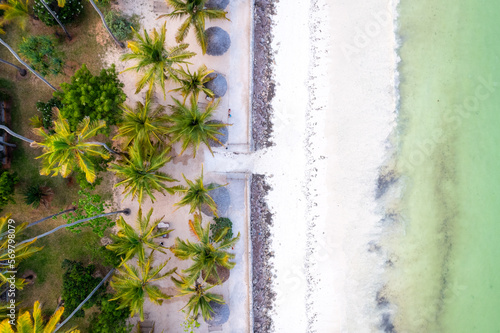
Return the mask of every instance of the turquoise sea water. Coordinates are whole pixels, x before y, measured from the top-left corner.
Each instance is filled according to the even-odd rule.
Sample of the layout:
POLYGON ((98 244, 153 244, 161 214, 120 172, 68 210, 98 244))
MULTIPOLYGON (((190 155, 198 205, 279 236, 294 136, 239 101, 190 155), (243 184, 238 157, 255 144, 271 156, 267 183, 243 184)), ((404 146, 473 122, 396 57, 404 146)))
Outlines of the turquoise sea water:
POLYGON ((399 34, 402 39, 400 71, 401 103, 399 125, 399 152, 397 165, 406 185, 401 206, 402 228, 390 241, 391 259, 394 263, 388 282, 390 298, 397 307, 394 323, 398 332, 500 332, 500 0, 401 0, 399 8, 399 34))

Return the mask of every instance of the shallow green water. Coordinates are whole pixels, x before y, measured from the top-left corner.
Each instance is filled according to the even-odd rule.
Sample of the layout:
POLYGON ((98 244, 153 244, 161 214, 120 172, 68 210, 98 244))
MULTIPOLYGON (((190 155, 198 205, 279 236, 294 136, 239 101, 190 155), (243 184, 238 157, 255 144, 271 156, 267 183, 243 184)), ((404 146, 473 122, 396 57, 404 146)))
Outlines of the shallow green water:
POLYGON ((392 240, 395 265, 390 280, 394 303, 399 307, 395 321, 396 329, 401 332, 500 332, 500 85, 495 86, 492 82, 500 82, 500 0, 401 0, 399 23, 403 45, 400 51, 401 65, 400 154, 398 158, 398 167, 405 177, 407 186, 401 208, 405 229, 392 240))

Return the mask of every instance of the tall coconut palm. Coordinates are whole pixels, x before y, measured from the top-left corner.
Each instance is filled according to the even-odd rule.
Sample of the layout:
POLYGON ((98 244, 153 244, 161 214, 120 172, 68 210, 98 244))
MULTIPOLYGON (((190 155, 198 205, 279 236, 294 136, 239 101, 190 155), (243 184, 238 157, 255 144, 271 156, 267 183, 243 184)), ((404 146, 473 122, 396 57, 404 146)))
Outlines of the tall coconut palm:
MULTIPOLYGON (((16 333, 14 332, 23 333, 50 333, 55 332, 58 323, 64 311, 64 307, 60 307, 50 318, 48 322, 44 324, 41 308, 39 301, 34 302, 33 316, 27 311, 25 312, 17 318, 17 323, 15 326, 16 330, 13 329, 8 319, 6 319, 0 323, 0 333, 16 333)), ((73 328, 64 332, 68 333, 79 333, 79 330, 73 328)))
POLYGON ((192 282, 184 276, 178 275, 179 279, 172 277, 171 278, 177 288, 179 293, 176 297, 191 296, 183 309, 187 307, 187 316, 196 317, 199 313, 201 311, 203 317, 206 321, 212 319, 212 314, 213 310, 209 303, 212 301, 220 304, 224 304, 224 300, 222 296, 207 292, 209 290, 215 286, 210 286, 208 287, 203 284, 196 281, 192 282))
POLYGON ((194 182, 187 179, 183 173, 183 177, 188 185, 187 187, 180 185, 171 188, 175 193, 179 193, 184 194, 183 198, 178 202, 175 205, 180 207, 188 205, 190 206, 190 213, 193 213, 197 209, 201 211, 201 206, 206 205, 217 217, 217 205, 208 192, 227 185, 219 185, 212 183, 206 186, 203 181, 203 165, 202 167, 201 176, 194 181, 194 182))
POLYGON ((140 207, 136 221, 138 230, 126 223, 123 217, 119 217, 116 223, 119 230, 116 235, 112 234, 110 236, 114 242, 106 247, 113 252, 122 257, 122 262, 126 262, 137 255, 139 261, 143 262, 146 258, 145 253, 145 248, 156 250, 164 253, 160 245, 154 242, 154 239, 166 235, 171 232, 171 230, 163 231, 159 231, 156 229, 159 223, 162 221, 163 217, 157 219, 150 224, 151 216, 153 212, 153 208, 151 208, 146 216, 142 216, 142 210, 140 207))
POLYGON ((191 93, 193 95, 195 100, 197 101, 200 92, 204 92, 208 96, 212 98, 214 97, 214 93, 209 89, 205 87, 205 84, 214 78, 207 76, 215 71, 211 70, 208 70, 205 65, 201 65, 195 72, 191 73, 187 65, 185 70, 181 65, 178 70, 176 70, 179 82, 181 86, 170 91, 180 92, 184 98, 184 104, 187 98, 191 93))
MULTIPOLYGON (((23 244, 19 243, 12 244, 12 239, 8 236, 11 234, 19 238, 28 226, 27 223, 16 223, 11 219, 11 215, 9 214, 0 218, 0 287, 9 282, 6 278, 10 277, 9 272, 15 271, 18 264, 22 261, 30 257, 34 254, 42 249, 42 247, 38 247, 32 246, 36 239, 23 244), (16 257, 11 257, 13 252, 16 257)), ((22 289, 25 283, 23 279, 17 279, 15 284, 18 289, 22 289)))
POLYGON ((88 182, 93 183, 96 178, 96 173, 95 166, 89 156, 98 156, 107 159, 111 158, 109 152, 116 153, 104 143, 91 141, 96 136, 98 131, 106 127, 104 120, 91 122, 87 116, 80 124, 75 132, 72 132, 68 121, 58 112, 57 118, 53 123, 54 125, 53 134, 48 132, 42 128, 38 128, 34 130, 38 135, 42 137, 42 141, 34 143, 37 146, 43 148, 43 154, 37 158, 42 159, 42 165, 41 174, 55 176, 60 174, 63 177, 68 177, 76 167, 80 168, 85 174, 88 182), (103 150, 104 147, 107 151, 103 150))
POLYGON ((15 22, 22 30, 25 30, 27 22, 30 16, 29 11, 28 0, 24 2, 21 0, 8 0, 4 3, 0 3, 0 10, 4 11, 3 15, 2 24, 5 23, 15 22))
POLYGON ((205 8, 206 0, 166 0, 167 4, 173 7, 174 11, 168 14, 161 15, 159 18, 165 17, 180 18, 187 17, 178 30, 176 34, 177 43, 183 41, 189 32, 191 26, 194 26, 197 42, 201 47, 204 55, 206 51, 205 21, 208 20, 223 19, 229 20, 226 16, 227 12, 217 9, 209 9, 205 8))
POLYGON ((202 224, 201 214, 194 214, 194 221, 190 221, 190 226, 193 233, 199 242, 193 243, 188 240, 182 240, 177 237, 174 245, 171 250, 175 256, 182 260, 193 260, 193 264, 182 272, 187 274, 186 280, 191 284, 195 282, 202 273, 205 277, 204 282, 210 277, 220 283, 222 282, 217 270, 218 267, 223 267, 229 270, 234 268, 235 264, 232 260, 236 257, 227 251, 239 241, 240 234, 231 239, 223 239, 229 230, 228 227, 216 236, 213 242, 210 241, 210 223, 207 223, 203 229, 202 224))
POLYGON ((172 98, 175 104, 170 106, 172 113, 169 118, 171 125, 167 131, 167 133, 172 135, 172 142, 182 141, 182 148, 181 155, 188 147, 192 147, 194 158, 201 143, 205 144, 213 155, 209 141, 212 140, 223 145, 215 135, 223 135, 218 129, 229 125, 222 123, 211 122, 213 114, 218 106, 220 100, 216 100, 215 103, 211 102, 207 105, 205 111, 201 112, 198 106, 196 98, 192 94, 189 107, 185 105, 175 98, 172 98))
POLYGON ((128 68, 124 71, 134 70, 138 71, 144 71, 144 76, 136 83, 136 93, 140 92, 147 84, 149 87, 149 91, 151 91, 155 83, 159 83, 165 97, 165 81, 170 77, 177 80, 175 71, 172 66, 176 64, 187 63, 186 60, 194 56, 195 53, 187 51, 189 44, 181 44, 171 48, 165 47, 166 29, 165 23, 159 32, 154 28, 149 36, 145 29, 142 36, 133 29, 133 34, 137 37, 138 41, 132 41, 128 42, 128 48, 133 52, 122 56, 122 61, 133 60, 138 61, 136 65, 128 68))
POLYGON ((124 262, 121 267, 117 269, 118 273, 112 279, 110 285, 116 292, 116 296, 110 301, 119 300, 121 304, 118 309, 129 307, 131 310, 131 316, 139 312, 141 321, 145 320, 143 307, 146 297, 155 304, 161 305, 163 301, 172 297, 161 292, 158 286, 153 285, 154 282, 161 280, 169 276, 175 272, 177 268, 172 269, 165 273, 161 274, 161 272, 168 262, 168 260, 156 268, 152 267, 153 257, 153 252, 146 261, 138 261, 138 267, 130 266, 124 262))
POLYGON ((11 66, 17 69, 19 73, 21 76, 25 76, 27 75, 27 71, 24 69, 20 67, 5 60, 1 59, 0 58, 0 63, 6 64, 11 66))
POLYGON ((0 37, 0 44, 6 47, 13 56, 25 67, 36 76, 52 89, 57 92, 57 89, 53 86, 42 76, 37 72, 21 59, 17 53, 2 39, 0 37))
POLYGON ((120 107, 124 111, 123 122, 118 127, 118 133, 114 139, 125 138, 125 146, 130 146, 133 142, 137 142, 141 146, 147 146, 152 150, 154 145, 165 142, 167 134, 166 135, 167 128, 168 116, 164 114, 165 106, 159 105, 155 108, 152 107, 151 94, 147 93, 144 104, 137 101, 135 109, 125 104, 120 107))
POLYGON ((168 155, 170 151, 170 146, 160 152, 143 148, 137 143, 130 147, 128 153, 130 157, 124 157, 115 163, 111 164, 109 170, 115 172, 120 181, 114 187, 124 186, 124 190, 125 198, 131 195, 133 199, 137 199, 140 204, 144 201, 144 195, 148 195, 153 203, 156 199, 152 192, 156 191, 165 195, 165 191, 171 194, 175 193, 172 189, 166 186, 165 182, 172 182, 177 181, 164 172, 158 171, 170 161, 171 157, 168 155))

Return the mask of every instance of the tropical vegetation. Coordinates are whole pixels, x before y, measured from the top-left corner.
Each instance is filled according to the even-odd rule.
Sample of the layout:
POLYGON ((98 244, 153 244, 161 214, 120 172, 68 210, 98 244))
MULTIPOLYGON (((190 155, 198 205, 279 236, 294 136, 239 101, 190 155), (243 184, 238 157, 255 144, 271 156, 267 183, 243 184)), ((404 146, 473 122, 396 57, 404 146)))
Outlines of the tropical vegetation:
POLYGON ((210 9, 206 8, 205 4, 208 0, 166 0, 168 5, 172 6, 174 10, 171 13, 162 15, 159 17, 180 18, 186 18, 179 28, 176 34, 176 41, 179 42, 183 41, 186 37, 191 27, 193 27, 195 31, 196 40, 201 47, 204 55, 206 52, 207 44, 206 46, 205 24, 206 20, 227 19, 225 11, 217 9, 210 9))
POLYGON ((155 84, 159 84, 165 97, 165 81, 170 78, 177 81, 176 73, 173 67, 176 64, 184 64, 188 63, 186 60, 194 56, 194 52, 187 51, 189 44, 182 44, 169 48, 165 46, 166 34, 166 25, 164 24, 159 32, 155 28, 149 35, 145 29, 142 35, 133 29, 133 32, 138 41, 129 41, 127 45, 131 52, 122 56, 122 61, 134 60, 137 64, 124 70, 129 71, 133 70, 144 73, 142 77, 136 84, 136 93, 139 93, 144 87, 148 86, 148 90, 151 92, 155 84))

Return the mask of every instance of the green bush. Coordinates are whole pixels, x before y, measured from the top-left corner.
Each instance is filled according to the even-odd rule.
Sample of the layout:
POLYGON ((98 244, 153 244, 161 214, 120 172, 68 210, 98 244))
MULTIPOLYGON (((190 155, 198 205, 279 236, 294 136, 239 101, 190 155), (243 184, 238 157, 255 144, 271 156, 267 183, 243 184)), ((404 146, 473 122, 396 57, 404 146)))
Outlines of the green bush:
MULTIPOLYGON (((78 17, 83 10, 83 5, 81 0, 66 0, 66 3, 64 7, 59 7, 57 0, 45 0, 45 1, 58 18, 63 24, 72 22, 77 17, 78 17)), ((33 8, 34 13, 42 22, 48 26, 54 26, 58 24, 57 22, 47 10, 41 2, 40 0, 35 0, 33 8)))
POLYGON ((9 203, 15 203, 13 198, 15 186, 19 181, 19 178, 15 172, 13 173, 3 171, 0 176, 0 210, 9 203))
MULTIPOLYGON (((73 261, 65 259, 62 263, 62 268, 66 270, 63 276, 63 283, 62 298, 65 308, 64 315, 70 315, 100 282, 101 278, 92 277, 95 271, 95 266, 93 265, 84 266, 81 262, 73 261)), ((84 317, 84 309, 88 309, 101 301, 103 293, 107 286, 103 286, 97 290, 90 300, 85 303, 82 308, 75 315, 75 317, 84 317)))
POLYGON ((232 238, 233 236, 232 227, 232 223, 230 219, 229 218, 221 217, 215 217, 214 220, 215 223, 211 223, 210 226, 211 233, 210 240, 213 242, 216 237, 226 228, 229 228, 229 230, 223 239, 228 240, 232 238))
POLYGON ((25 203, 34 207, 32 208, 38 208, 42 204, 46 206, 48 205, 48 199, 53 193, 51 189, 47 187, 38 185, 34 185, 32 184, 27 187, 24 192, 25 203))
POLYGON ((61 83, 61 91, 54 92, 54 97, 60 98, 63 105, 60 113, 68 120, 72 130, 76 130, 78 123, 88 116, 91 120, 105 120, 108 127, 116 124, 120 121, 122 113, 118 106, 125 101, 126 97, 122 89, 124 85, 120 82, 114 65, 107 69, 102 69, 99 76, 94 76, 87 68, 84 64, 73 76, 70 83, 61 83))
POLYGON ((106 22, 113 33, 118 40, 126 40, 131 38, 132 32, 132 26, 136 26, 129 17, 120 15, 120 14, 114 11, 109 11, 105 17, 106 22))
MULTIPOLYGON (((66 220, 67 224, 71 224, 72 222, 105 213, 106 208, 111 206, 105 202, 100 195, 92 194, 82 190, 78 191, 79 199, 77 203, 72 204, 78 208, 75 212, 63 215, 66 220)), ((76 233, 80 233, 82 228, 87 227, 91 227, 93 232, 99 235, 99 237, 103 237, 106 229, 114 225, 114 222, 108 217, 103 217, 81 223, 67 228, 76 233)))
POLYGON ((56 50, 54 43, 48 36, 30 36, 27 38, 23 38, 23 40, 19 46, 19 53, 24 56, 24 57, 31 66, 43 76, 50 74, 56 75, 61 73, 63 70, 64 63, 62 59, 63 53, 56 50))
POLYGON ((127 333, 131 332, 133 325, 127 325, 126 321, 130 315, 130 311, 129 307, 119 309, 121 304, 116 301, 110 301, 113 295, 106 294, 100 305, 100 313, 94 313, 92 317, 91 316, 89 331, 93 333, 127 333))
POLYGON ((43 102, 37 102, 36 105, 37 110, 42 113, 42 121, 44 129, 48 129, 52 128, 53 117, 54 113, 53 108, 56 107, 60 109, 62 106, 62 104, 58 98, 52 97, 49 101, 45 103, 43 102))

